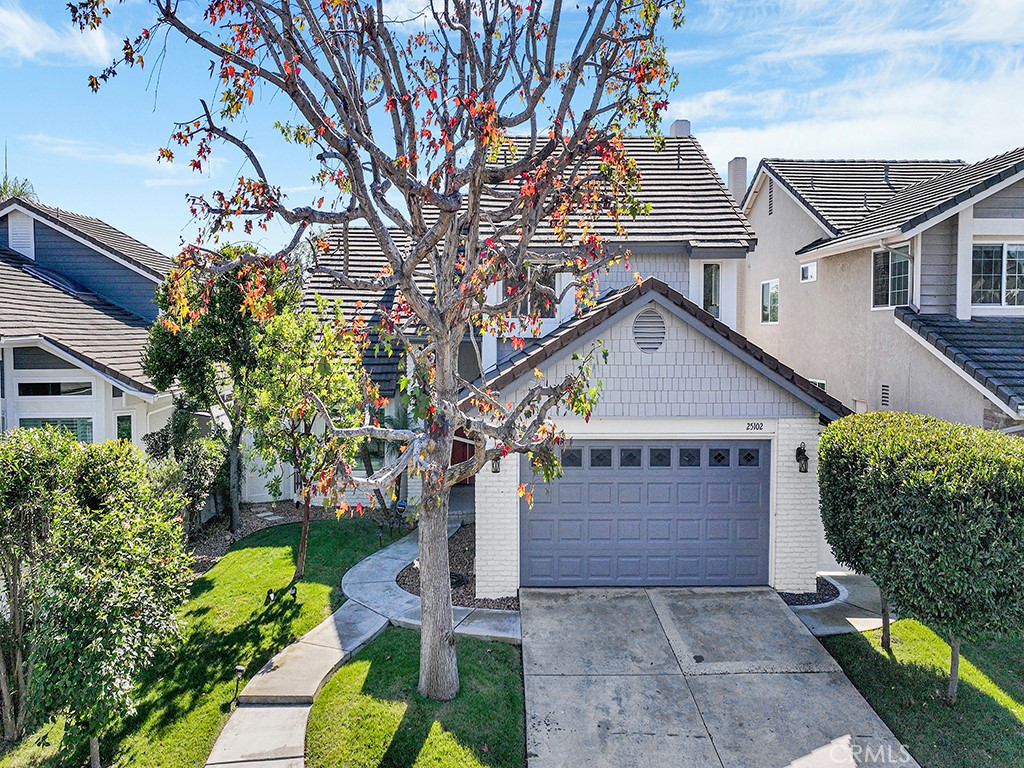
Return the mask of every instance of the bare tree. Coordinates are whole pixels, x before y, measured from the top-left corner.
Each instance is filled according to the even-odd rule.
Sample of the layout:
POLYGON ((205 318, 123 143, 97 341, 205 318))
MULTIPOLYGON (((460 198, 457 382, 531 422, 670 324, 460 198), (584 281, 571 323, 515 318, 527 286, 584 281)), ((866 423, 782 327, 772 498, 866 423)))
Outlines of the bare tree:
MULTIPOLYGON (((369 227, 382 253, 383 269, 376 277, 359 279, 340 268, 329 272, 343 286, 378 294, 393 289, 400 298, 381 314, 381 344, 405 354, 411 366, 402 394, 409 401, 413 427, 395 430, 376 422, 368 405, 366 423, 356 428, 333 427, 334 438, 357 441, 372 438, 400 446, 397 458, 368 478, 355 477, 348 466, 338 467, 336 482, 369 491, 386 487, 406 469, 421 477, 424 490, 419 515, 423 620, 419 691, 435 699, 451 699, 458 691, 447 550, 447 513, 450 487, 510 452, 525 453, 548 478, 560 470, 552 447, 561 437, 551 417, 556 406, 588 416, 598 393, 588 382, 594 355, 581 355, 577 371, 558 380, 537 379, 511 402, 484 381, 463 379, 457 367, 459 348, 469 329, 512 336, 516 345, 538 328, 541 309, 573 291, 581 308, 594 298, 595 274, 623 255, 606 250, 604 234, 622 234, 625 220, 645 211, 635 196, 641 179, 620 138, 636 128, 655 136, 674 79, 657 26, 665 13, 681 24, 682 0, 596 0, 585 6, 510 0, 430 0, 425 8, 396 16, 382 0, 362 4, 348 0, 206 0, 202 21, 179 12, 176 0, 150 0, 157 14, 154 24, 125 44, 123 57, 90 81, 95 89, 124 65, 138 65, 157 34, 180 35, 212 56, 223 88, 217 110, 203 103, 196 117, 175 127, 172 144, 190 147, 193 168, 204 167, 216 142, 242 154, 252 170, 231 189, 192 197, 192 209, 205 221, 201 240, 178 258, 179 269, 215 278, 239 265, 224 262, 215 245, 231 229, 248 232, 276 217, 295 227, 291 243, 273 258, 283 261, 312 225, 369 227), (305 205, 296 205, 272 182, 255 150, 232 125, 258 97, 284 96, 297 118, 277 125, 284 139, 311 149, 311 164, 322 191, 305 205), (460 429, 476 447, 472 458, 452 464, 452 438, 460 429), (550 282, 555 272, 571 276, 557 295, 550 282), (429 291, 413 277, 429 273, 429 291)), ((72 18, 84 27, 98 26, 110 11, 105 0, 71 2, 72 18)), ((179 315, 203 310, 181 301, 179 315)), ((160 156, 172 161, 175 151, 165 147, 160 156)))

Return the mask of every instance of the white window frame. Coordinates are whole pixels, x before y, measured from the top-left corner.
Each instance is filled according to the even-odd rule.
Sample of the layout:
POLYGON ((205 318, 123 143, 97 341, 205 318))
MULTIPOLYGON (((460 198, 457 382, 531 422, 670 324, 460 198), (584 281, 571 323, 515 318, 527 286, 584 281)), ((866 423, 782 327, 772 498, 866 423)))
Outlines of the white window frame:
POLYGON ((812 378, 808 380, 811 384, 820 388, 823 392, 827 392, 827 384, 826 380, 821 380, 812 378))
POLYGON ((723 274, 724 268, 722 262, 712 261, 701 262, 701 266, 700 307, 720 321, 722 317, 723 293, 723 274), (717 314, 710 311, 705 305, 705 296, 708 287, 705 280, 708 265, 717 267, 717 286, 715 286, 718 301, 717 306, 717 314))
POLYGON ((910 241, 908 241, 872 250, 869 265, 869 282, 870 302, 872 310, 890 310, 911 305, 914 297, 914 266, 915 262, 910 241), (908 263, 907 272, 907 303, 896 304, 892 303, 892 263, 895 252, 906 257, 908 263), (875 277, 874 270, 875 256, 880 253, 887 253, 889 258, 888 271, 887 303, 875 305, 875 277), (905 249, 905 254, 900 249, 905 249))
POLYGON ((800 265, 800 283, 807 283, 816 282, 817 278, 817 262, 813 261, 800 265), (807 275, 805 278, 805 270, 807 270, 807 275))
POLYGON ((781 307, 781 301, 780 278, 774 278, 761 282, 760 296, 761 308, 760 316, 762 325, 778 325, 781 307), (775 320, 771 320, 771 287, 773 283, 776 294, 776 316, 775 320), (767 306, 765 303, 765 286, 769 286, 769 296, 767 306))
POLYGON ((1008 248, 1015 247, 1024 250, 1024 242, 1014 242, 1008 241, 975 241, 972 245, 971 294, 971 307, 980 310, 996 308, 1024 309, 1024 303, 1018 304, 1011 304, 1006 302, 1007 289, 1008 248), (973 293, 974 272, 973 267, 973 253, 974 247, 1001 246, 1002 252, 1000 303, 975 303, 973 293))

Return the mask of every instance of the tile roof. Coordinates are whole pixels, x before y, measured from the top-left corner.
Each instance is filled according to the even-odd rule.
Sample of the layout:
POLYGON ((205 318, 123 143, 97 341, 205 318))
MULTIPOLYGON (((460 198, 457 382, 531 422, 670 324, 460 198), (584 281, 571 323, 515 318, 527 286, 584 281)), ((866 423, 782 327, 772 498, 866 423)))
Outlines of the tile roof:
POLYGON ((963 166, 924 182, 906 188, 893 196, 880 207, 868 214, 836 241, 842 241, 897 229, 907 232, 937 215, 966 201, 985 191, 994 185, 1024 171, 1024 146, 970 165, 963 166))
POLYGON ((771 158, 761 160, 761 167, 765 168, 812 212, 833 236, 846 232, 902 190, 964 166, 961 160, 807 160, 771 158))
POLYGON ((45 220, 71 231, 88 242, 130 263, 158 280, 162 280, 171 269, 172 263, 170 258, 99 219, 63 210, 19 197, 12 197, 0 203, 0 212, 11 205, 16 204, 45 220))
MULTIPOLYGON (((756 235, 746 218, 720 178, 695 137, 666 137, 664 148, 657 150, 653 139, 646 137, 626 137, 624 142, 627 153, 636 163, 642 176, 641 187, 638 197, 652 206, 649 215, 624 220, 625 238, 616 234, 613 224, 605 219, 596 223, 596 230, 614 242, 650 242, 682 245, 689 251, 702 248, 720 248, 737 249, 745 253, 756 244, 756 235)), ((559 245, 551 229, 541 228, 533 240, 533 245, 553 247, 559 245)), ((485 209, 492 209, 504 204, 499 201, 485 202, 485 209)))
POLYGON ((639 284, 634 284, 610 293, 601 299, 591 311, 584 315, 573 318, 545 337, 527 343, 525 348, 488 372, 488 384, 498 390, 529 374, 540 364, 558 352, 569 347, 610 318, 649 293, 660 294, 690 317, 695 325, 703 327, 705 333, 741 358, 762 368, 768 377, 815 408, 823 417, 835 420, 852 412, 839 401, 725 324, 715 318, 666 283, 654 277, 648 277, 639 284))
POLYGON ((42 270, 29 260, 10 250, 0 248, 0 340, 13 337, 37 337, 49 342, 83 363, 136 391, 151 394, 157 393, 141 368, 149 327, 147 322, 54 274, 42 270), (56 287, 53 282, 63 283, 69 290, 56 287), (36 275, 26 271, 25 267, 32 269, 36 275))
POLYGON ((907 326, 1014 411, 1020 413, 1024 410, 1024 317, 975 317, 970 320, 961 320, 949 315, 920 314, 908 308, 896 309, 896 319, 907 326))
MULTIPOLYGON (((331 245, 318 261, 322 266, 341 271, 355 279, 368 279, 377 275, 386 261, 373 233, 366 227, 350 227, 348 233, 348 264, 345 264, 344 231, 341 227, 330 228, 322 237, 331 245)), ((381 306, 391 308, 395 300, 396 289, 380 292, 356 290, 340 284, 333 278, 323 272, 313 272, 304 292, 304 307, 315 308, 315 294, 334 302, 340 302, 342 313, 349 322, 359 316, 373 325, 380 314, 381 306)), ((385 396, 394 395, 401 366, 401 355, 397 352, 389 356, 383 349, 374 352, 372 345, 363 362, 365 368, 385 396)), ((400 248, 410 248, 410 243, 403 233, 392 229, 391 234, 400 248)), ((417 282, 426 293, 432 293, 429 278, 425 276, 417 282)))

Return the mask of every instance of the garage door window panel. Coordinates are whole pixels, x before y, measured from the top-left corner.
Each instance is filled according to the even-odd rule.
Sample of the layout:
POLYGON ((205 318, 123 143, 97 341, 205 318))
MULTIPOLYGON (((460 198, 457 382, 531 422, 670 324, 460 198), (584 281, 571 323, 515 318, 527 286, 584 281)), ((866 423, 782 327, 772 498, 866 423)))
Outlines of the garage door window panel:
POLYGON ((681 448, 679 451, 679 464, 681 468, 699 468, 701 465, 701 450, 698 448, 681 448))
POLYGON ((583 461, 583 454, 582 449, 576 448, 567 448, 562 450, 561 457, 562 468, 582 468, 583 461))
POLYGON ((612 468, 612 448, 590 448, 590 468, 594 469, 599 468, 612 468))
POLYGON ((625 468, 637 468, 641 467, 642 461, 642 453, 641 449, 637 447, 631 448, 622 448, 619 453, 620 467, 625 468))
POLYGON ((649 448, 649 466, 652 468, 671 468, 671 462, 672 452, 670 448, 666 447, 649 448))
POLYGON ((731 464, 731 449, 724 447, 712 447, 709 451, 709 466, 719 468, 729 467, 731 464))

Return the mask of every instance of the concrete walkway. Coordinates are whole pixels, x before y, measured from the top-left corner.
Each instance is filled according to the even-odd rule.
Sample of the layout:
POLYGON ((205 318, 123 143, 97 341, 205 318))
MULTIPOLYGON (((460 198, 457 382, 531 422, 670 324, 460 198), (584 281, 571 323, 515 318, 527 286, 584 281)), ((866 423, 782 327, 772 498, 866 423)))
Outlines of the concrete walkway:
POLYGON ((528 766, 532 768, 646 768, 653 765, 680 768, 852 768, 859 765, 917 766, 828 654, 774 592, 768 589, 592 589, 522 589, 521 593, 528 766))
POLYGON ((838 588, 839 596, 834 600, 824 604, 809 606, 791 606, 793 611, 814 635, 819 637, 868 631, 880 628, 882 624, 881 613, 881 600, 878 588, 869 577, 853 574, 831 574, 824 576, 838 588))
MULTIPOLYGON (((419 554, 416 531, 358 563, 343 576, 342 588, 347 600, 334 614, 311 631, 278 653, 251 679, 239 695, 239 704, 216 742, 205 766, 214 768, 305 768, 305 738, 308 716, 316 695, 337 669, 392 624, 419 630, 420 598, 399 588, 394 578, 419 554)), ((455 608, 456 634, 515 643, 520 642, 521 633, 518 612, 455 608)), ((458 524, 451 525, 449 535, 458 530, 458 524)))

